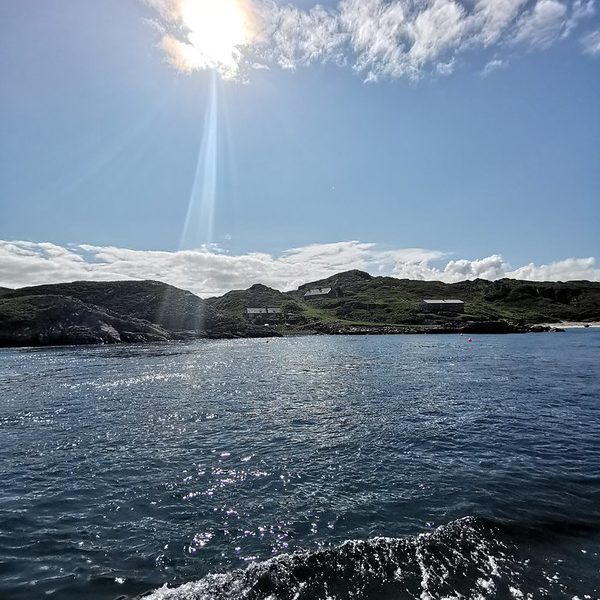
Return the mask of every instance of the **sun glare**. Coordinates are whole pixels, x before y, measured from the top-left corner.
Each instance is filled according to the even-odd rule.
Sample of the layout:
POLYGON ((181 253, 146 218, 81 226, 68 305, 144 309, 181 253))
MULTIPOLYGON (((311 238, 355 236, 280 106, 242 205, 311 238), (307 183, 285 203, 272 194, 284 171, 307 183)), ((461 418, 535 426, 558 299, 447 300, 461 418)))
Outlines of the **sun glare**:
POLYGON ((240 47, 251 41, 251 31, 250 14, 244 4, 244 0, 184 0, 181 15, 184 26, 189 30, 188 41, 193 49, 195 61, 200 68, 216 68, 234 73, 238 71, 240 56, 240 47))

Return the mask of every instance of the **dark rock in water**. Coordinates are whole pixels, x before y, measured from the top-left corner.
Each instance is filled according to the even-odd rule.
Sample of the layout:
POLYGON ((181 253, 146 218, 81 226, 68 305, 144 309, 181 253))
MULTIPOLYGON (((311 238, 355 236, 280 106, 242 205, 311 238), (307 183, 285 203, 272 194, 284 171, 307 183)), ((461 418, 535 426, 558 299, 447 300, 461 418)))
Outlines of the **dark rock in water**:
POLYGON ((472 322, 468 323, 459 329, 460 333, 477 334, 496 334, 519 333, 524 333, 527 329, 509 322, 502 320, 498 321, 486 321, 472 322))
POLYGON ((105 344, 125 342, 144 342, 167 341, 173 339, 172 335, 161 327, 144 320, 132 317, 125 318, 105 309, 88 305, 74 298, 50 295, 39 295, 10 298, 0 298, 0 346, 23 346, 89 344, 105 344))
POLYGON ((549 332, 553 329, 549 326, 543 325, 532 325, 528 327, 528 332, 533 333, 540 333, 549 332))
POLYGON ((542 325, 532 325, 528 327, 527 331, 531 333, 554 332, 554 333, 559 332, 565 332, 565 329, 561 328, 542 325))

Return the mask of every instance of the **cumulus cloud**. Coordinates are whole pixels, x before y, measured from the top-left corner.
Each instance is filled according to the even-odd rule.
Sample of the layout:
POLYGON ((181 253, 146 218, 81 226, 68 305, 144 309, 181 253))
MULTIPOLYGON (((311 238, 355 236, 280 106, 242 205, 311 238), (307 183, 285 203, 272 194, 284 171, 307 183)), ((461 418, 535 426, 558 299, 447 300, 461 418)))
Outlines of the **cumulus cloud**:
POLYGON ((0 241, 0 286, 15 288, 34 285, 82 280, 107 281, 111 280, 150 279, 163 281, 205 297, 223 294, 232 289, 244 289, 256 283, 261 283, 284 291, 349 269, 362 269, 377 275, 390 275, 399 278, 453 282, 478 278, 493 280, 505 277, 535 280, 562 280, 584 279, 600 281, 600 269, 593 258, 572 258, 544 265, 529 264, 513 270, 499 254, 477 260, 450 260, 448 254, 439 251, 416 248, 394 249, 380 248, 374 244, 355 241, 310 245, 288 250, 277 256, 265 253, 229 255, 212 246, 198 249, 167 252, 87 245, 62 246, 46 243, 0 241))
POLYGON ((495 48, 496 52, 508 48, 525 47, 543 49, 568 36, 585 20, 594 14, 594 0, 474 0, 470 2, 455 0, 341 0, 330 9, 318 4, 305 9, 278 0, 218 0, 238 7, 245 15, 247 34, 238 38, 233 53, 227 54, 227 61, 209 56, 200 34, 190 25, 189 6, 193 3, 216 6, 217 0, 142 0, 154 10, 154 19, 149 20, 162 37, 160 44, 170 64, 184 72, 213 68, 226 78, 245 78, 255 65, 274 66, 290 70, 317 62, 348 65, 368 81, 406 77, 414 80, 429 72, 448 75, 453 71, 457 55, 462 52, 495 48))
POLYGON ((596 267, 596 262, 594 258, 572 258, 544 265, 536 265, 531 263, 508 273, 507 276, 517 279, 540 281, 577 280, 583 280, 600 281, 600 268, 596 267))
POLYGON ((499 254, 478 260, 451 260, 442 268, 437 268, 431 265, 429 261, 424 261, 416 263, 401 262, 397 264, 393 274, 397 277, 402 278, 443 281, 449 283, 466 280, 481 279, 495 280, 506 276, 508 269, 508 265, 499 254))

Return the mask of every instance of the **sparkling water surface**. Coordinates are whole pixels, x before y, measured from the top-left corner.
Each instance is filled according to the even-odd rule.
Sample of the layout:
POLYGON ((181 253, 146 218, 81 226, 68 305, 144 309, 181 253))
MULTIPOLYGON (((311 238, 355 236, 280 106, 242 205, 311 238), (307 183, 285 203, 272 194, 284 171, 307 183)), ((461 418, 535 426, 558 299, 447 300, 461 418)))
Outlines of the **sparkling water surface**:
POLYGON ((455 335, 312 337, 266 340, 202 341, 187 344, 0 350, 0 599, 132 598, 155 589, 151 598, 397 598, 600 598, 600 330, 571 330, 566 333, 468 337, 455 335))

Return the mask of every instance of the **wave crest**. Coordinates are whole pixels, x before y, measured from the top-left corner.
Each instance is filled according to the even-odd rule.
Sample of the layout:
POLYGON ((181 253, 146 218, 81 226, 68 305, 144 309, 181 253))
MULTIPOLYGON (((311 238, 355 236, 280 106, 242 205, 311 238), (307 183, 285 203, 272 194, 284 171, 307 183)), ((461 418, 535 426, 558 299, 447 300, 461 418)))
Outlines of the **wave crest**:
POLYGON ((472 517, 466 517, 441 527, 430 533, 404 538, 375 538, 363 541, 348 541, 337 547, 325 550, 284 555, 227 574, 209 575, 200 580, 172 589, 165 586, 146 596, 145 600, 319 600, 416 598, 423 600, 462 598, 515 598, 508 566, 512 552, 510 545, 505 543, 499 527, 490 522, 472 517))

